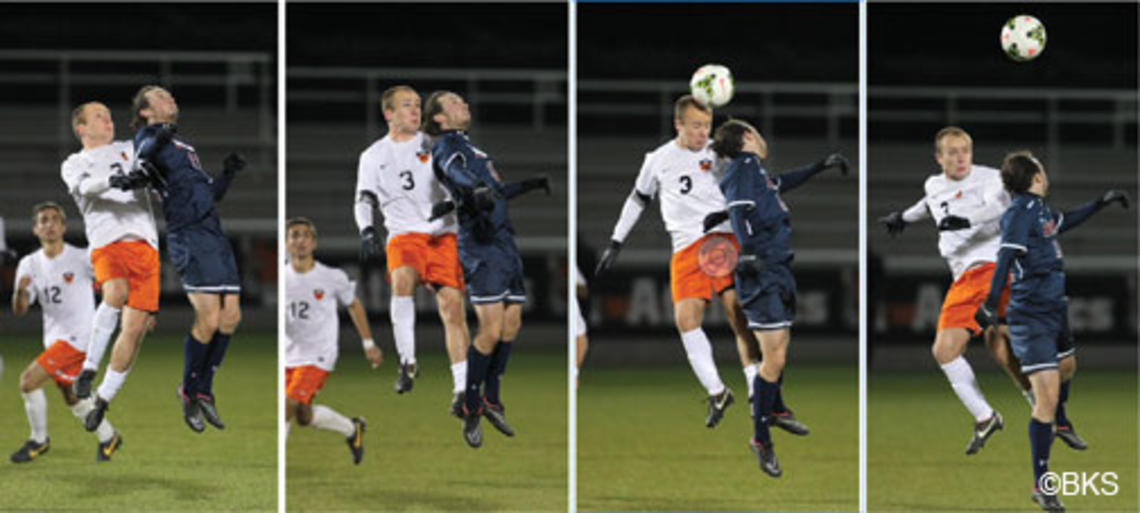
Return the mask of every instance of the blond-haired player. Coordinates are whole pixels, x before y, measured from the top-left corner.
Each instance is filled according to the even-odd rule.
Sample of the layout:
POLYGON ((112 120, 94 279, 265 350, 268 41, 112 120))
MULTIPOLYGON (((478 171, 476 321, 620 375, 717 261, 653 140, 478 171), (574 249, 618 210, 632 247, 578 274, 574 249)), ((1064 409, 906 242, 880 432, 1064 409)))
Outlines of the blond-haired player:
POLYGON ((333 370, 338 357, 339 319, 337 313, 338 305, 346 308, 363 344, 365 355, 374 369, 380 365, 383 354, 373 341, 365 310, 355 295, 355 283, 341 270, 323 265, 314 259, 317 231, 312 222, 304 218, 292 218, 287 222, 286 244, 290 259, 285 269, 287 307, 286 338, 286 434, 294 417, 300 426, 311 426, 340 433, 345 436, 355 464, 359 464, 363 456, 363 437, 366 425, 363 418, 357 417, 350 419, 326 406, 311 403, 333 370))
POLYGON ((421 122, 421 98, 415 90, 404 84, 386 89, 381 98, 383 113, 388 125, 388 133, 361 153, 358 168, 354 216, 362 237, 362 257, 365 261, 377 259, 385 255, 374 225, 373 210, 377 208, 381 211, 387 236, 386 246, 387 266, 392 288, 389 313, 401 366, 394 388, 398 394, 411 391, 418 369, 415 354, 415 315, 414 293, 417 285, 423 285, 435 294, 439 315, 443 324, 453 380, 453 415, 466 384, 466 355, 469 339, 463 300, 464 281, 457 250, 457 224, 452 213, 431 221, 432 205, 448 198, 447 190, 437 181, 432 168, 430 139, 419 129, 421 122))
MULTIPOLYGON (((17 267, 11 304, 14 316, 24 316, 33 304, 38 303, 42 312, 44 350, 20 375, 20 386, 31 431, 29 440, 9 458, 15 463, 29 462, 50 450, 47 423, 47 407, 43 386, 50 380, 56 383, 73 415, 82 423, 93 408, 93 398, 78 399, 71 389, 71 385, 81 369, 90 333, 91 320, 95 310, 93 287, 93 270, 87 251, 65 243, 63 237, 66 230, 65 214, 61 206, 53 202, 42 202, 33 207, 33 232, 39 240, 41 248, 22 258, 17 267)), ((122 438, 104 418, 95 430, 98 441, 96 461, 109 461, 113 453, 121 446, 122 438)))

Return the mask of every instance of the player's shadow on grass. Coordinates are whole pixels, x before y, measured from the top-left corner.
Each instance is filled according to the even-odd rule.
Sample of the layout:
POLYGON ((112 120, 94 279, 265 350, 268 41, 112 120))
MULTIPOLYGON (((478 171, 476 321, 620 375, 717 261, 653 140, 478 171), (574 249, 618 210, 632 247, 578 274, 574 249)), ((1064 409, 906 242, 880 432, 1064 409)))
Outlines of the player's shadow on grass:
POLYGON ((159 491, 165 490, 173 493, 175 501, 196 502, 201 501, 211 496, 215 488, 199 479, 184 479, 173 477, 156 476, 148 474, 136 473, 124 474, 116 476, 108 476, 90 472, 71 476, 73 482, 82 483, 86 490, 80 495, 86 499, 91 499, 97 504, 100 497, 120 497, 154 490, 159 491))
POLYGON ((391 511, 422 511, 426 509, 432 511, 457 512, 482 511, 502 511, 510 509, 510 505, 494 501, 489 501, 470 495, 450 495, 437 488, 430 493, 416 492, 404 492, 387 490, 379 494, 374 490, 362 491, 356 494, 353 503, 358 504, 376 504, 378 499, 391 511))

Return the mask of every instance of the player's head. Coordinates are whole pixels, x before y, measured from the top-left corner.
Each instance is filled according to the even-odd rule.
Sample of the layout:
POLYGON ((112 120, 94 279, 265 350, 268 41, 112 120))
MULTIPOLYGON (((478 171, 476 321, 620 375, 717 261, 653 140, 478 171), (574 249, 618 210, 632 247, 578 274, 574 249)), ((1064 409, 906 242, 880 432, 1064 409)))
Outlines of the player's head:
POLYGON ((408 85, 396 85, 385 90, 382 94, 381 101, 383 114, 391 132, 395 132, 406 135, 413 135, 420 129, 421 121, 421 99, 418 93, 408 85))
POLYGON ((956 180, 960 180, 968 176, 972 165, 972 139, 966 131, 956 126, 947 126, 939 131, 935 137, 935 157, 947 177, 956 180))
POLYGON ((674 123, 680 145, 693 151, 703 149, 707 144, 711 129, 712 113, 711 108, 699 102, 692 95, 684 95, 677 99, 674 105, 674 123))
POLYGON ((719 158, 735 158, 746 152, 756 154, 762 159, 767 158, 768 151, 765 140, 753 126, 743 120, 735 119, 730 119, 719 126, 715 132, 712 148, 719 158))
POLYGON ((44 201, 35 205, 32 210, 33 233, 37 236, 42 244, 54 243, 61 241, 66 228, 65 223, 66 215, 63 209, 58 203, 51 201, 44 201))
POLYGON ((81 104, 73 110, 71 119, 73 131, 78 139, 87 147, 101 146, 110 143, 114 136, 114 124, 109 110, 103 103, 93 101, 81 104))
POLYGON ((1037 158, 1028 150, 1010 152, 1004 159, 1001 168, 1002 181, 1006 189, 1011 193, 1018 193, 1033 192, 1043 196, 1048 192, 1049 182, 1043 166, 1037 158))
POLYGON ((468 105, 459 95, 453 92, 441 90, 432 93, 424 105, 424 111, 422 131, 431 135, 438 135, 446 130, 465 130, 469 128, 471 121, 471 117, 468 105))
POLYGON ((317 230, 313 222, 307 218, 303 217, 293 217, 287 221, 286 232, 286 242, 287 250, 292 260, 306 259, 311 257, 316 247, 317 234, 317 230))
POLYGON ((169 91, 159 85, 146 85, 139 89, 132 101, 132 108, 133 118, 131 124, 132 128, 158 123, 173 123, 177 121, 179 110, 177 104, 169 91))

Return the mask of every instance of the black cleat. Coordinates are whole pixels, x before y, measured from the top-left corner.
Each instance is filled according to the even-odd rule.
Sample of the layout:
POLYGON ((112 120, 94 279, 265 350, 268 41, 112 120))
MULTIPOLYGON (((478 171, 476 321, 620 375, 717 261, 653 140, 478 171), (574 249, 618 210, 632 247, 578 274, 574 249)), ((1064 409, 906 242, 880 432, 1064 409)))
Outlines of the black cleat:
POLYGON ((205 423, 199 402, 196 399, 186 396, 181 385, 179 385, 176 390, 182 408, 184 420, 188 427, 193 431, 197 433, 202 433, 205 429, 205 423))
POLYGON ((449 408, 449 414, 461 420, 464 419, 463 408, 465 400, 465 392, 455 392, 449 408))
POLYGON ((972 438, 965 451, 966 455, 973 455, 983 448, 988 438, 998 431, 1002 429, 1004 425, 1002 417, 996 410, 993 415, 988 419, 975 424, 972 438))
POLYGON ((765 445, 753 439, 749 443, 750 448, 757 458, 762 471, 772 477, 777 478, 783 474, 771 444, 765 445))
POLYGON ((83 369, 74 381, 72 387, 73 387, 73 391, 78 398, 83 399, 90 397, 92 391, 93 383, 97 374, 96 370, 83 369))
POLYGON ((473 448, 479 448, 482 443, 482 430, 480 422, 482 415, 482 411, 468 412, 465 406, 463 408, 464 417, 463 422, 463 433, 466 443, 473 448))
POLYGON ((724 391, 718 395, 713 395, 708 397, 708 415, 706 419, 706 427, 711 428, 715 427, 723 417, 725 410, 734 402, 734 398, 730 389, 726 387, 724 391))
POLYGON ((204 420, 219 430, 225 429, 225 424, 220 418, 216 406, 214 398, 210 395, 204 394, 196 394, 196 401, 198 406, 204 420))
POLYGON ((1031 500, 1045 511, 1057 513, 1065 513, 1065 508, 1059 499, 1055 494, 1046 494, 1035 487, 1031 495, 1031 500))
POLYGON ((120 434, 116 431, 113 435, 111 439, 106 442, 99 443, 97 448, 96 459, 97 462, 104 462, 111 461, 112 454, 117 451, 124 441, 120 434))
POLYGON ((94 432, 102 422, 109 407, 109 403, 97 395, 95 395, 94 409, 89 412, 85 418, 84 425, 87 432, 94 432))
POLYGON ((37 443, 33 440, 29 440, 18 450, 11 455, 10 460, 14 463, 25 463, 33 460, 49 451, 50 447, 50 436, 41 444, 37 443))
POLYGON ((394 387, 397 394, 401 394, 412 391, 414 380, 418 374, 418 364, 414 363, 400 365, 399 374, 394 384, 394 387))
POLYGON ((363 442, 366 423, 364 419, 360 417, 355 417, 351 419, 355 429, 354 434, 346 437, 346 442, 352 454, 354 464, 359 465, 363 459, 364 451, 364 446, 363 442))
POLYGON ((502 404, 494 405, 484 399, 483 416, 499 431, 507 437, 512 437, 516 434, 511 427, 507 424, 505 416, 505 409, 502 404))
POLYGON ((1055 429, 1055 437, 1060 439, 1072 449, 1082 451, 1087 449, 1088 447, 1087 443, 1077 434, 1071 424, 1067 425, 1057 425, 1055 429))
POLYGON ((784 412, 775 412, 769 416, 769 423, 792 434, 800 436, 805 436, 809 434, 810 430, 806 425, 796 419, 791 409, 784 412))

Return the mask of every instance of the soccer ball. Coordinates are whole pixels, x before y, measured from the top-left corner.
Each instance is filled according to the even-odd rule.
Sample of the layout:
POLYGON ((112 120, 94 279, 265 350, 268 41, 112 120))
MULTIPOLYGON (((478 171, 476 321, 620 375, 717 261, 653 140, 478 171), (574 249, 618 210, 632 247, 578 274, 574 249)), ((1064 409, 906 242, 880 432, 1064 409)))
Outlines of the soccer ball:
POLYGON ((699 102, 710 107, 720 107, 730 102, 734 92, 734 82, 731 71, 727 67, 717 64, 706 64, 698 69, 692 76, 690 83, 691 94, 699 102))
POLYGON ((1043 24, 1036 18, 1029 15, 1021 14, 1013 17, 1006 21, 1002 29, 1000 42, 1003 50, 1010 59, 1019 62, 1025 62, 1037 58, 1044 50, 1046 43, 1046 33, 1043 24))

